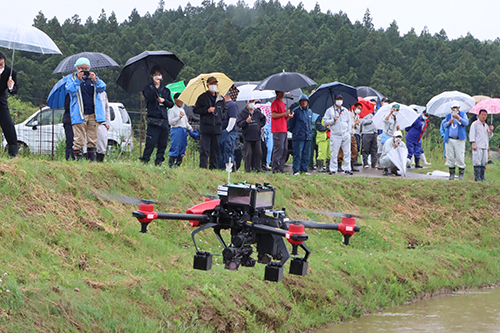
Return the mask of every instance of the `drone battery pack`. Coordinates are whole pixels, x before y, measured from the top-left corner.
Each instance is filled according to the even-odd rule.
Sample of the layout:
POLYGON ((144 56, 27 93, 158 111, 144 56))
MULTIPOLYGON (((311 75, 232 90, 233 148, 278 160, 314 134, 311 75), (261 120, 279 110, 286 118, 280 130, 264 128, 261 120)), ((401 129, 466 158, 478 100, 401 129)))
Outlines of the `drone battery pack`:
POLYGON ((291 274, 303 276, 307 275, 308 263, 307 261, 302 258, 295 258, 291 261, 290 266, 289 274, 290 273, 291 274))
POLYGON ((281 266, 269 264, 265 268, 265 275, 264 280, 268 281, 279 282, 283 279, 283 266, 281 266))
POLYGON ((194 257, 194 261, 193 268, 195 269, 209 271, 212 267, 212 254, 211 254, 207 252, 197 252, 197 253, 194 257))

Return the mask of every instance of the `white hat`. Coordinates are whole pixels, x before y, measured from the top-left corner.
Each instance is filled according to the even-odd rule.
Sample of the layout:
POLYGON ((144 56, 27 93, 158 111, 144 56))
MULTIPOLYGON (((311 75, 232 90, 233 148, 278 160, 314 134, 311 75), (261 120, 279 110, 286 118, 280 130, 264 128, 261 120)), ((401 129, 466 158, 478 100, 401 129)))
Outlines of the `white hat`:
POLYGON ((454 101, 450 102, 450 108, 452 108, 456 107, 460 108, 460 103, 457 101, 454 101))
POLYGON ((395 137, 399 137, 397 136, 402 137, 402 132, 399 130, 395 131, 394 130, 393 136, 395 137))

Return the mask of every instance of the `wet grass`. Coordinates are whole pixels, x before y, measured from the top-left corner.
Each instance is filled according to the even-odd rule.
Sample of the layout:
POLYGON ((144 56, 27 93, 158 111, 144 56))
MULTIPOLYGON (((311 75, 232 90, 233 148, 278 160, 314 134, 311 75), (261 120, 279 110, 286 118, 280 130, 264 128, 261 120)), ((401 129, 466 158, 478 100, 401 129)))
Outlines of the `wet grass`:
MULTIPOLYGON (((301 277, 286 274, 281 284, 263 281, 264 265, 241 269, 237 272, 224 270, 220 257, 214 257, 214 268, 208 272, 192 270, 193 251, 189 224, 178 221, 160 221, 152 223, 149 234, 139 234, 140 225, 130 214, 137 207, 104 199, 106 193, 158 200, 158 211, 182 212, 205 199, 203 195, 216 193, 216 186, 227 181, 227 173, 195 169, 187 165, 175 170, 145 166, 133 161, 97 164, 21 159, 0 159, 0 205, 3 217, 0 227, 0 273, 4 274, 0 283, 0 332, 233 332, 300 331, 371 312, 384 307, 403 303, 444 288, 455 289, 500 281, 499 251, 497 244, 500 233, 499 163, 488 167, 491 183, 477 184, 472 181, 452 182, 429 180, 351 178, 322 175, 293 177, 285 175, 234 174, 231 181, 270 182, 278 188, 276 207, 286 207, 290 218, 337 222, 334 218, 311 213, 311 209, 359 213, 371 217, 357 221, 363 230, 351 238, 351 247, 342 246, 339 232, 310 230, 308 245, 312 252, 307 276, 301 277)), ((217 253, 221 247, 209 232, 196 236, 203 250, 217 253)))

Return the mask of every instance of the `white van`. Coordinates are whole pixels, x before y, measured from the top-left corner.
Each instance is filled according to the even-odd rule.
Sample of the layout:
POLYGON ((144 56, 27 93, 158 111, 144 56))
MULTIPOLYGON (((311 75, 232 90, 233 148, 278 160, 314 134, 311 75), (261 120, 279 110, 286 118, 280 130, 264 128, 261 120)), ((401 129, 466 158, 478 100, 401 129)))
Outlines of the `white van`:
MULTIPOLYGON (((48 107, 44 107, 33 114, 20 124, 15 125, 20 149, 27 148, 33 153, 42 154, 50 154, 55 151, 60 141, 65 142, 65 135, 62 120, 65 109, 52 109, 48 107)), ((128 151, 132 150, 133 146, 131 122, 130 118, 123 104, 119 103, 109 103, 110 107, 110 116, 111 124, 108 133, 108 146, 114 146, 121 147, 128 151)), ((2 147, 6 148, 7 142, 3 136, 2 147)))

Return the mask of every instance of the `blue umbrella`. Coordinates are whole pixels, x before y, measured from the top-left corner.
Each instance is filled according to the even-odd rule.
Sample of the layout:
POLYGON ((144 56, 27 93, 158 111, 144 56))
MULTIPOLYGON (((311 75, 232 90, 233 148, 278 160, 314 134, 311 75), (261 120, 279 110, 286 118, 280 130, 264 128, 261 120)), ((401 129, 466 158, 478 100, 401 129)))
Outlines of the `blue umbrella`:
POLYGON ((64 107, 65 97, 67 93, 67 91, 65 87, 67 80, 70 79, 72 74, 69 74, 58 81, 53 87, 47 99, 47 104, 50 108, 55 109, 59 109, 64 107))
POLYGON ((309 105, 313 112, 323 116, 326 110, 330 107, 334 105, 334 100, 336 95, 340 94, 343 98, 343 106, 349 109, 353 105, 358 101, 356 88, 339 82, 331 82, 333 83, 322 84, 309 98, 309 105))

